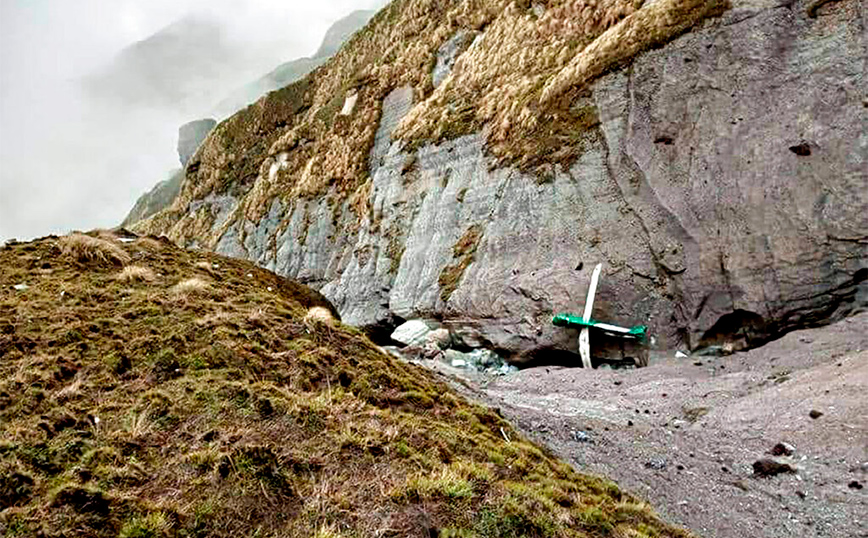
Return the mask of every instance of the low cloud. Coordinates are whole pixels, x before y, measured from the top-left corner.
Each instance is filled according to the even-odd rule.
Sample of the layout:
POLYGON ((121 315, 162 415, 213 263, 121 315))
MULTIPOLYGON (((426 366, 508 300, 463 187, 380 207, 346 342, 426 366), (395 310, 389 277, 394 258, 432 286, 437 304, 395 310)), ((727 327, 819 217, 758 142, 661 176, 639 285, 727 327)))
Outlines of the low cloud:
MULTIPOLYGON (((178 126, 211 111, 221 95, 264 74, 282 62, 314 53, 329 25, 353 10, 381 7, 383 0, 340 0, 316 3, 277 0, 234 1, 226 0, 76 0, 11 0, 0 3, 0 240, 11 238, 28 239, 42 235, 118 225, 139 196, 179 166, 175 146, 178 126), (122 97, 120 89, 112 96, 86 91, 82 82, 109 70, 123 50, 185 17, 209 21, 219 29, 224 52, 211 68, 210 84, 179 98, 132 101, 112 98, 122 97)), ((167 57, 166 77, 180 77, 184 71, 168 67, 173 58, 167 57)), ((155 87, 171 87, 172 80, 159 80, 155 87)))

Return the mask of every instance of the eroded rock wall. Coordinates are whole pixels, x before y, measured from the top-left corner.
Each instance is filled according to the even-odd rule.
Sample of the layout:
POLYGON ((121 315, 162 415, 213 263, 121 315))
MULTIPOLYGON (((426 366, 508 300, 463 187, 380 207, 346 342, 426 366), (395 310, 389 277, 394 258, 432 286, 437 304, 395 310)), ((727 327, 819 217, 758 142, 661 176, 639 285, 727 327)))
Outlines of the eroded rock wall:
MULTIPOLYGON (((754 345, 795 327, 831 321, 866 306, 868 270, 868 129, 865 87, 866 49, 864 4, 853 0, 825 3, 740 1, 724 15, 658 49, 640 55, 631 65, 596 80, 580 106, 592 106, 600 122, 581 135, 582 155, 569 167, 552 166, 550 175, 529 175, 512 168, 498 168, 486 152, 483 133, 409 151, 387 136, 412 106, 413 90, 399 87, 384 101, 380 130, 371 155, 370 189, 361 204, 334 196, 274 202, 259 223, 237 219, 216 244, 218 252, 242 257, 316 287, 338 307, 345 322, 370 327, 388 325, 398 318, 438 318, 468 345, 492 347, 518 361, 575 347, 575 333, 551 326, 552 313, 581 311, 593 264, 605 264, 593 317, 614 323, 650 325, 657 346, 754 345)), ((223 198, 214 210, 226 216, 234 201, 223 198)), ((630 353, 613 346, 606 353, 630 353)))

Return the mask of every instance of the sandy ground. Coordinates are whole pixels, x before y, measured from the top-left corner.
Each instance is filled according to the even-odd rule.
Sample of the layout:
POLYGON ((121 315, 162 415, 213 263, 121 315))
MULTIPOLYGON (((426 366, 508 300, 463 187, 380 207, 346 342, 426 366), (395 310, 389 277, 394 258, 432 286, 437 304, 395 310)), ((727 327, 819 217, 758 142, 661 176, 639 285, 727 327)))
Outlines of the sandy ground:
MULTIPOLYGON (((584 370, 579 368, 537 367, 495 380, 479 377, 464 382, 462 390, 496 408, 536 442, 546 445, 581 471, 607 476, 629 491, 651 502, 664 517, 706 537, 868 537, 868 312, 824 328, 794 332, 759 349, 722 358, 661 358, 642 370, 584 370), (769 478, 754 477, 752 465, 780 442, 794 446, 794 456, 782 458, 798 471, 769 478), (809 417, 814 410, 824 413, 817 419, 809 417)), ((449 367, 437 366, 441 374, 455 376, 449 367)))

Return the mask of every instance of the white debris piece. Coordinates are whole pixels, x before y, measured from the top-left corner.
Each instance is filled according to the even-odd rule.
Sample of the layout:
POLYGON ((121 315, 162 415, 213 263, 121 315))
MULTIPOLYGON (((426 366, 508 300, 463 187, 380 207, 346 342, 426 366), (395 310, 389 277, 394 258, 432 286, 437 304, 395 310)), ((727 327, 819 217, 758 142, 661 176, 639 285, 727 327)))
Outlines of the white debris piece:
POLYGON ((355 107, 358 100, 358 92, 353 92, 346 97, 345 102, 341 111, 339 115, 347 116, 353 113, 355 107))
POLYGON ((13 286, 13 288, 17 291, 25 291, 30 288, 29 287, 27 284, 18 284, 13 286))
POLYGON ((451 366, 458 368, 463 368, 467 366, 467 362, 465 360, 457 359, 451 362, 451 366))

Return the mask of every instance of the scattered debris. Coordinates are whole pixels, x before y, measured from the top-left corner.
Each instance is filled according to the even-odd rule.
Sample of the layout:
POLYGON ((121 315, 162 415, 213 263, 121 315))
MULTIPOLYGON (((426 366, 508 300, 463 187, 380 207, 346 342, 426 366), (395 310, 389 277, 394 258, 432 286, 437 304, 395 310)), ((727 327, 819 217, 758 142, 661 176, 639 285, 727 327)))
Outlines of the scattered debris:
POLYGON ((815 420, 823 416, 825 414, 820 411, 816 410, 811 410, 809 414, 810 418, 815 419, 815 420))
POLYGON ((601 323, 593 320, 591 316, 597 288, 602 270, 602 264, 598 264, 593 271, 585 305, 584 313, 581 318, 570 314, 560 314, 555 316, 551 322, 556 326, 580 329, 579 340, 579 351, 584 368, 592 368, 589 339, 590 328, 594 328, 607 333, 630 339, 635 339, 645 343, 648 329, 644 326, 637 326, 630 328, 626 328, 606 323, 601 323))
POLYGON ((770 458, 763 458, 753 463, 753 467, 754 475, 762 477, 771 477, 786 473, 795 473, 796 469, 788 463, 783 462, 770 458))
POLYGON ((776 456, 792 456, 795 451, 795 447, 787 443, 778 443, 770 450, 769 454, 776 456))
POLYGON ((862 490, 864 486, 858 481, 854 480, 848 483, 848 488, 858 490, 862 490))

